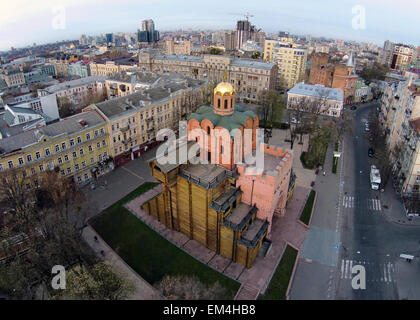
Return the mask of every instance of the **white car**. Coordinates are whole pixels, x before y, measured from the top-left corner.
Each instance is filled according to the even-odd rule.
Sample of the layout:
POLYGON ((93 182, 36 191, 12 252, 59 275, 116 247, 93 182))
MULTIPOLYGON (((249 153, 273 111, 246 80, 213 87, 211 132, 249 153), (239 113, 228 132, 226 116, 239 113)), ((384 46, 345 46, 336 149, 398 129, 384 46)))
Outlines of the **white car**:
POLYGON ((292 118, 291 121, 291 123, 296 124, 300 124, 300 121, 296 120, 296 118, 292 118))

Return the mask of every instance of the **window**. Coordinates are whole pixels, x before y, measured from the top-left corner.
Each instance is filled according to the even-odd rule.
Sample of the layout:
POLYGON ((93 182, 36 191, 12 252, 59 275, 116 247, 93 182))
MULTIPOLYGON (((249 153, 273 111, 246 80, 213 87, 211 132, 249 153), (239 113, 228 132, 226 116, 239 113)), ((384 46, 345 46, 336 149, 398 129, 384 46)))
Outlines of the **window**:
POLYGON ((32 161, 32 157, 29 153, 27 156, 27 161, 30 162, 32 161))
POLYGON ((13 161, 8 161, 8 164, 9 168, 13 168, 13 161))
POLYGON ((106 145, 106 141, 104 139, 102 142, 103 147, 104 146, 106 145))
POLYGON ((77 137, 77 143, 80 144, 82 142, 81 137, 77 137))
POLYGON ((97 148, 100 149, 101 147, 100 142, 97 143, 97 148))
POLYGON ((70 142, 70 146, 74 146, 74 139, 71 139, 70 142))
POLYGON ((80 149, 80 156, 83 156, 84 154, 84 149, 80 149))
POLYGON ((211 131, 210 127, 207 127, 207 134, 210 135, 210 129, 211 131))
POLYGON ((46 150, 45 148, 45 155, 48 156, 50 155, 50 151, 48 147, 46 150))
POLYGON ((75 152, 71 153, 73 154, 73 158, 77 158, 77 153, 75 152))
POLYGON ((91 145, 89 145, 88 150, 89 148, 89 152, 93 152, 93 149, 91 145))
POLYGON ((226 98, 224 101, 224 109, 227 109, 228 105, 228 102, 226 98))
POLYGON ((79 169, 79 164, 75 164, 74 168, 75 166, 75 171, 78 171, 79 169))
POLYGON ((19 164, 22 165, 24 164, 24 162, 22 157, 19 157, 18 160, 19 164))
POLYGON ((94 157, 90 158, 90 163, 93 164, 94 162, 94 158, 92 158, 94 157))
POLYGON ((59 171, 62 173, 60 174, 64 176, 65 175, 65 171, 63 170, 59 171))
POLYGON ((44 169, 43 165, 39 165, 39 169, 41 173, 42 171, 43 173, 44 169))
MULTIPOLYGON (((66 148, 66 144, 64 141, 61 145, 62 149, 65 150, 66 148)), ((73 145, 74 143, 74 141, 72 140, 70 141, 73 141, 73 145)))
POLYGON ((89 178, 88 174, 86 172, 84 175, 85 180, 88 180, 89 178))
POLYGON ((71 171, 71 167, 68 167, 67 169, 67 173, 70 174, 71 174, 72 170, 71 171))
POLYGON ((102 161, 102 155, 100 153, 98 157, 99 161, 102 161))
POLYGON ((79 175, 77 178, 79 183, 82 182, 82 179, 79 175))
POLYGON ((55 145, 55 151, 58 152, 60 148, 59 145, 55 145))
POLYGON ((218 104, 217 102, 219 109, 221 105, 221 103, 220 98, 219 100, 218 98, 218 104))
POLYGON ((31 168, 31 173, 33 176, 36 172, 35 173, 35 168, 31 168))
POLYGON ((62 164, 62 158, 60 157, 57 159, 59 164, 62 164))
POLYGON ((94 134, 96 138, 99 134, 98 130, 95 130, 94 133, 94 134))
POLYGON ((82 163, 82 167, 85 168, 86 166, 86 161, 83 161, 82 163))
POLYGON ((102 127, 100 130, 101 135, 102 134, 104 134, 104 129, 102 127))
POLYGON ((64 159, 66 162, 69 161, 69 158, 67 154, 64 156, 64 159))

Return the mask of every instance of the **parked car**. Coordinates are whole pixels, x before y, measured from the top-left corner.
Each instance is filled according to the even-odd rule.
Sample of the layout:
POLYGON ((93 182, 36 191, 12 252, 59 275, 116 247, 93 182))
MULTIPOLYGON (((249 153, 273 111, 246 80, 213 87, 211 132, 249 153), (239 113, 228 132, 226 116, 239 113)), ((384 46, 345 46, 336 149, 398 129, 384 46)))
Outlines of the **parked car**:
POLYGON ((369 148, 368 151, 368 156, 370 157, 374 157, 372 156, 376 153, 375 152, 373 148, 369 148))
POLYGON ((365 129, 366 132, 369 132, 370 130, 369 126, 366 126, 365 129))

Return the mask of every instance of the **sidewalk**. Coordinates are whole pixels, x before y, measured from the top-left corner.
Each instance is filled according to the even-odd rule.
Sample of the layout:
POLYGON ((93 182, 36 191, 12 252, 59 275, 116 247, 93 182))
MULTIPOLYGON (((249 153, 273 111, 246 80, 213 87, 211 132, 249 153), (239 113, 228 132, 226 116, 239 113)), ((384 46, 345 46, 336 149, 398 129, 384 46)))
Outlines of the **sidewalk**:
POLYGON ((398 296, 400 300, 416 300, 420 299, 420 286, 418 285, 420 282, 420 273, 418 272, 420 267, 420 262, 418 256, 410 263, 405 260, 400 258, 396 261, 394 265, 397 282, 397 286, 398 296))
POLYGON ((87 226, 83 231, 83 237, 87 244, 88 244, 98 257, 104 258, 105 262, 112 266, 116 270, 121 272, 127 279, 130 282, 135 286, 135 292, 128 300, 162 300, 163 298, 158 291, 142 278, 118 256, 94 230, 91 226, 87 226), (93 238, 97 235, 98 241, 93 238), (101 251, 105 252, 103 257, 101 251))
POLYGON ((380 194, 381 201, 382 205, 382 211, 387 219, 392 222, 403 225, 414 226, 420 226, 420 217, 407 217, 402 203, 400 198, 395 192, 392 185, 392 181, 389 180, 386 187, 384 192, 380 194))

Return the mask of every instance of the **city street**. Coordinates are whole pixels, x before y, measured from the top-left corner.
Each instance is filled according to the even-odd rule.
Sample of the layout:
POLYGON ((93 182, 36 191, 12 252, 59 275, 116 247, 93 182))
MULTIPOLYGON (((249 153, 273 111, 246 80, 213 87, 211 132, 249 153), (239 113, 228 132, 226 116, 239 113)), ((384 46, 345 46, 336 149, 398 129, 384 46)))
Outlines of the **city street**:
MULTIPOLYGON (((368 117, 369 111, 377 107, 374 103, 361 106, 355 111, 347 111, 353 113, 354 135, 345 137, 340 147, 342 154, 339 162, 337 174, 331 174, 332 146, 328 150, 325 164, 327 177, 317 176, 315 188, 318 194, 318 198, 311 227, 301 253, 302 258, 298 266, 291 293, 291 299, 411 299, 416 298, 414 291, 404 290, 407 281, 399 283, 397 265, 408 262, 398 257, 402 253, 419 256, 420 226, 395 223, 393 217, 400 215, 402 222, 405 218, 400 204, 395 194, 388 189, 383 193, 371 189, 369 176, 372 159, 368 157, 369 144, 365 137, 364 122, 368 117), (353 290, 351 285, 352 275, 351 270, 354 265, 363 265, 366 271, 366 289, 353 290), (411 292, 405 296, 399 296, 399 292, 411 292)), ((412 272, 413 281, 419 281, 418 273, 412 272)))

